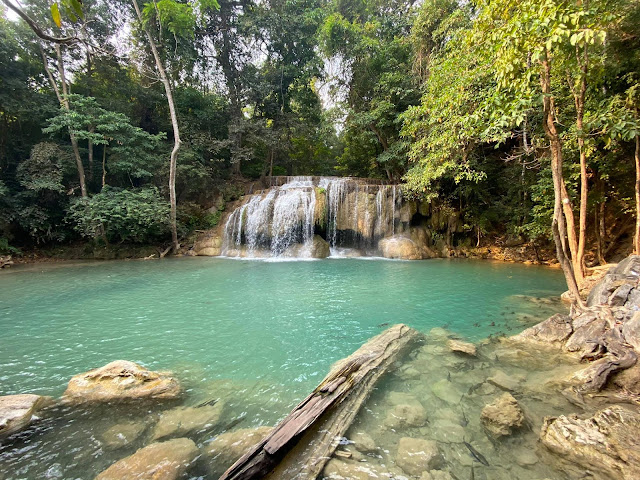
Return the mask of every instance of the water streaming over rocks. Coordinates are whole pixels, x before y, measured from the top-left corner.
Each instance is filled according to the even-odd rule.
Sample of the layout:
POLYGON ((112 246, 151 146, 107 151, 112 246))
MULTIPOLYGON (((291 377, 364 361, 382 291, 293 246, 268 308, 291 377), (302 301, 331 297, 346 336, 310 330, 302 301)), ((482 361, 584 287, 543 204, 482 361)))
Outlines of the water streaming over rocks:
POLYGON ((321 247, 327 242, 333 255, 380 255, 378 242, 382 239, 409 230, 412 212, 403 212, 402 195, 400 186, 383 184, 377 180, 349 178, 299 176, 295 177, 272 177, 272 188, 249 195, 229 216, 224 227, 222 254, 228 256, 265 257, 302 257, 319 258, 328 256, 329 250, 321 247))

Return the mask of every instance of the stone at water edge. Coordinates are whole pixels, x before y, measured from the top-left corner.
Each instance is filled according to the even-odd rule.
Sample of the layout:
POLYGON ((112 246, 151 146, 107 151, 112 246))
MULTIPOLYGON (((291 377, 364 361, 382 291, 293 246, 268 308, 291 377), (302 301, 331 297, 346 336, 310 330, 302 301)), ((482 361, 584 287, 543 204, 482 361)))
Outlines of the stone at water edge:
POLYGON ((266 426, 242 429, 224 433, 218 436, 210 443, 203 448, 203 453, 208 460, 212 471, 218 472, 222 472, 228 468, 253 446, 259 442, 272 431, 272 427, 266 426))
POLYGON ((453 352, 463 353, 475 357, 477 354, 477 350, 475 345, 471 343, 460 341, 461 340, 450 339, 447 343, 448 348, 453 352))
POLYGON ((195 243, 193 249, 196 255, 201 256, 217 256, 221 255, 222 245, 222 238, 218 235, 209 235, 198 239, 195 243))
POLYGON ((572 333, 573 329, 570 317, 560 314, 555 314, 546 320, 532 327, 525 330, 517 335, 510 337, 510 340, 517 342, 542 344, 551 346, 554 344, 558 345, 565 341, 572 333))
POLYGON ((614 405, 596 412, 592 417, 581 419, 576 414, 554 418, 546 417, 540 435, 542 443, 551 451, 561 456, 562 460, 577 464, 583 469, 588 469, 600 473, 607 479, 637 480, 640 476, 640 413, 637 408, 614 405))
POLYGON ((396 463, 406 474, 418 476, 421 475, 423 471, 427 471, 435 469, 441 466, 443 459, 440 453, 436 441, 406 437, 402 437, 399 442, 396 458, 396 463))
POLYGON ((624 323, 622 329, 622 333, 624 337, 626 342, 633 346, 636 351, 640 353, 640 310, 634 314, 634 315, 630 320, 624 323))
POLYGON ((220 422, 224 408, 224 402, 219 401, 214 405, 206 405, 199 407, 179 407, 163 412, 162 413, 153 431, 151 439, 157 440, 173 436, 182 436, 216 426, 220 422))
POLYGON ((400 235, 396 235, 391 237, 385 238, 379 241, 378 247, 382 254, 386 258, 412 260, 422 259, 422 254, 414 241, 407 237, 400 235))
POLYGON ((524 419, 524 414, 517 401, 510 393, 505 393, 490 404, 486 405, 481 412, 481 420, 486 430, 495 437, 506 436, 511 434, 512 430, 522 426, 524 419))
POLYGON ((153 399, 176 399, 182 392, 179 382, 168 374, 151 371, 133 362, 118 360, 96 369, 72 377, 62 398, 62 402, 69 403, 128 401, 148 398, 153 399))
POLYGON ((180 438, 164 442, 154 443, 140 449, 130 456, 118 461, 97 476, 95 480, 141 480, 145 479, 162 480, 175 480, 183 476, 192 464, 199 454, 199 450, 192 440, 185 438, 180 438))
POLYGON ((4 438, 20 431, 29 426, 33 417, 39 410, 52 404, 54 400, 50 397, 42 396, 31 394, 19 394, 17 395, 0 396, 0 439, 4 438))

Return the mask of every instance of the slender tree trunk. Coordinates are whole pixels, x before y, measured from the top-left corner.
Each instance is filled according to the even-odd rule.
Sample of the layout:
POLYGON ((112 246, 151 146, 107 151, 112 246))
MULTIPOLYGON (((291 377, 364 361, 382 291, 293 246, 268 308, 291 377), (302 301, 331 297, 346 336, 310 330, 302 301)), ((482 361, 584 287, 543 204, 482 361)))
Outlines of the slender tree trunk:
MULTIPOLYGON (((62 94, 48 66, 46 55, 41 45, 39 45, 45 71, 52 87, 61 106, 70 112, 70 106, 66 96, 68 93, 64 71, 63 59, 59 45, 55 45, 58 63, 58 69, 60 77, 60 81, 62 88, 62 94)), ((87 197, 87 192, 85 178, 84 167, 80 155, 76 137, 69 127, 69 134, 76 162, 81 190, 82 197, 87 197)))
POLYGON ((566 211, 564 207, 565 199, 563 193, 566 193, 566 186, 563 192, 564 182, 562 167, 562 145, 555 126, 553 113, 554 107, 554 101, 551 91, 551 68, 546 50, 541 62, 541 70, 540 81, 543 97, 543 125, 545 133, 550 142, 551 152, 551 168, 554 186, 554 212, 552 224, 552 229, 556 250, 557 257, 566 279, 569 291, 578 307, 584 306, 580 296, 578 287, 572 265, 569 259, 560 234, 564 229, 566 211))
MULTIPOLYGON (((89 173, 89 179, 90 185, 93 180, 94 158, 94 144, 92 139, 88 139, 88 151, 89 173)), ((95 126, 90 126, 89 129, 90 134, 93 134, 95 131, 95 126)))
POLYGON ((106 149, 107 145, 103 144, 102 166, 102 188, 104 188, 106 184, 106 149))
POLYGON ((600 244, 599 246, 600 250, 598 255, 599 257, 599 263, 603 265, 607 263, 605 256, 606 232, 606 199, 604 196, 604 186, 603 189, 603 198, 599 206, 599 221, 598 228, 600 240, 600 244))
POLYGON ((635 254, 640 255, 640 136, 635 136, 635 164, 636 174, 635 191, 636 213, 636 223, 634 241, 635 254))
POLYGON ((143 20, 141 12, 139 8, 137 0, 132 0, 137 16, 143 27, 151 48, 161 82, 163 84, 167 98, 174 135, 174 146, 171 153, 170 160, 169 192, 170 196, 170 216, 172 235, 172 247, 173 253, 177 253, 180 246, 177 239, 176 200, 175 185, 177 160, 178 154, 181 144, 178 121, 170 83, 161 59, 157 50, 155 42, 143 20))

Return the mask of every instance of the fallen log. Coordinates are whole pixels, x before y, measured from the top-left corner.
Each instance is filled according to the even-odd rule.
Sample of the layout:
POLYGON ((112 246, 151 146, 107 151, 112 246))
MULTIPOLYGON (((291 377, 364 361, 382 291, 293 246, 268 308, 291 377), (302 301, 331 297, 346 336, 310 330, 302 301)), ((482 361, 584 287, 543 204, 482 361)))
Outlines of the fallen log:
POLYGON ((330 372, 314 391, 292 410, 290 414, 275 427, 269 435, 245 454, 221 476, 219 480, 247 480, 263 478, 283 480, 315 480, 331 456, 376 382, 409 344, 418 337, 418 332, 400 323, 392 327, 370 340, 350 356, 335 364, 330 372))

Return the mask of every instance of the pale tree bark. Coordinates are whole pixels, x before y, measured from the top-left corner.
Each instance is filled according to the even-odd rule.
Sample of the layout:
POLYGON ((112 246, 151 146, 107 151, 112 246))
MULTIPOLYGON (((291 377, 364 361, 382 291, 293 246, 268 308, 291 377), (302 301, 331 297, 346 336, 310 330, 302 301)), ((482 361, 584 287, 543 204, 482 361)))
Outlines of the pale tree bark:
MULTIPOLYGON (((562 145, 554 121, 554 101, 551 91, 551 70, 547 52, 545 51, 541 64, 540 82, 543 96, 543 127, 546 135, 550 142, 551 156, 551 168, 554 187, 554 211, 552 225, 553 236, 556 247, 557 257, 566 279, 569 290, 574 302, 580 307, 584 307, 580 294, 573 267, 561 237, 561 232, 566 231, 569 220, 565 206, 568 202, 562 168, 562 145)), ((571 211, 571 221, 573 221, 573 216, 571 211)))
POLYGON ((640 255, 640 136, 635 136, 635 165, 636 173, 635 192, 636 214, 636 222, 634 240, 634 246, 635 254, 640 255))
POLYGON ((160 57, 154 40, 148 28, 144 23, 141 12, 137 0, 132 0, 138 18, 141 23, 148 40, 153 55, 160 80, 164 87, 167 99, 170 114, 174 137, 174 145, 170 157, 169 191, 170 197, 170 217, 172 236, 172 252, 176 254, 180 246, 177 239, 176 200, 175 185, 177 158, 181 143, 179 131, 179 126, 171 86, 162 61, 160 57))

